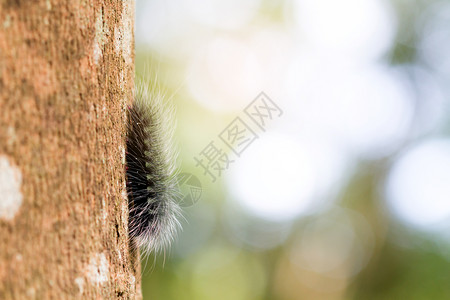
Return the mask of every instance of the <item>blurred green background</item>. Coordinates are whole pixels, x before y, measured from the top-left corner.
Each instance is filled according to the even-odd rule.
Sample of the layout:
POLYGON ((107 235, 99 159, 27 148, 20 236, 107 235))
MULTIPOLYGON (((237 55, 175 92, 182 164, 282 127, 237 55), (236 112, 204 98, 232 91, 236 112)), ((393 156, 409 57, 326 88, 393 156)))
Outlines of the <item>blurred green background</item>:
POLYGON ((206 2, 190 0, 138 0, 136 27, 136 74, 158 84, 176 108, 175 144, 179 150, 180 171, 195 175, 201 183, 202 194, 193 206, 185 203, 183 229, 167 254, 149 258, 143 265, 143 299, 161 300, 206 299, 224 300, 257 299, 450 299, 450 1, 414 0, 298 0, 215 0, 206 2), (237 116, 259 136, 240 155, 236 155, 219 137, 237 116), (259 128, 243 111, 263 91, 284 113, 266 118, 264 129, 259 128), (219 149, 221 158, 228 157, 231 162, 225 170, 210 169, 216 180, 195 162, 203 156, 211 142, 219 149))

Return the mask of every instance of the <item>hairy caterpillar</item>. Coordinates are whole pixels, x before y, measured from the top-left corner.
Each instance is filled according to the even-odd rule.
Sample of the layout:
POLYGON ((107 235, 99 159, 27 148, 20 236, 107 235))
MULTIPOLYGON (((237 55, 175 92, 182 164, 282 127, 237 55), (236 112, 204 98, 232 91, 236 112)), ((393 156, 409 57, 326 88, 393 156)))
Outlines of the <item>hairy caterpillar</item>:
POLYGON ((130 236, 143 250, 145 255, 153 251, 164 251, 170 244, 180 226, 178 219, 180 215, 180 208, 177 202, 178 198, 175 161, 175 156, 171 141, 174 127, 170 125, 174 111, 163 102, 164 96, 155 85, 151 87, 141 84, 137 84, 134 104, 129 109, 129 114, 126 160, 127 189, 129 201, 129 230, 130 236))

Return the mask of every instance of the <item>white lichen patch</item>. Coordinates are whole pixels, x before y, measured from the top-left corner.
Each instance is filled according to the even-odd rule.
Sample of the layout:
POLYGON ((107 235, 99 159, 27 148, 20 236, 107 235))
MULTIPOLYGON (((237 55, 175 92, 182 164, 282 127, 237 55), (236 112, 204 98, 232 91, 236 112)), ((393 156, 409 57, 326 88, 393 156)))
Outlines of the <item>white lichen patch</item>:
POLYGON ((33 287, 31 287, 27 289, 26 292, 27 296, 31 298, 36 299, 36 289, 33 287))
POLYGON ((122 54, 126 64, 132 64, 133 42, 133 28, 134 12, 133 1, 125 1, 123 2, 122 25, 122 54))
POLYGON ((133 35, 133 26, 132 19, 130 16, 129 8, 130 4, 124 3, 124 8, 123 12, 120 26, 116 26, 114 29, 114 45, 115 51, 117 55, 122 55, 126 64, 130 64, 132 61, 132 53, 133 45, 132 47, 133 35))
MULTIPOLYGON (((124 89, 125 85, 125 75, 123 69, 121 69, 119 73, 119 85, 122 91, 124 89)), ((125 100, 125 97, 124 98, 125 100)))
POLYGON ((99 44, 95 40, 93 47, 93 56, 95 64, 97 64, 101 56, 102 58, 102 50, 99 44))
POLYGON ((23 197, 21 192, 22 176, 21 170, 11 164, 7 157, 2 155, 0 158, 0 219, 12 220, 20 208, 22 203, 23 197))
POLYGON ((85 282, 83 278, 81 277, 77 277, 75 280, 75 284, 77 285, 79 290, 79 294, 82 295, 84 292, 84 286, 85 282))
POLYGON ((11 25, 11 19, 10 15, 6 15, 5 19, 3 23, 3 24, 4 29, 6 29, 10 27, 11 25))
POLYGON ((95 26, 95 35, 93 43, 93 55, 94 61, 97 65, 99 60, 101 58, 103 54, 102 50, 105 42, 105 34, 103 26, 103 18, 102 13, 99 13, 97 19, 96 17, 95 26))
POLYGON ((14 127, 10 126, 8 126, 7 131, 7 144, 8 146, 12 146, 17 140, 17 136, 14 127))
POLYGON ((121 161, 124 166, 126 162, 126 150, 124 146, 122 145, 120 145, 119 148, 120 155, 121 157, 121 161))
POLYGON ((108 281, 109 275, 109 263, 106 257, 103 253, 98 253, 90 258, 89 264, 86 269, 86 276, 89 280, 91 284, 95 285, 99 285, 103 284, 108 281))

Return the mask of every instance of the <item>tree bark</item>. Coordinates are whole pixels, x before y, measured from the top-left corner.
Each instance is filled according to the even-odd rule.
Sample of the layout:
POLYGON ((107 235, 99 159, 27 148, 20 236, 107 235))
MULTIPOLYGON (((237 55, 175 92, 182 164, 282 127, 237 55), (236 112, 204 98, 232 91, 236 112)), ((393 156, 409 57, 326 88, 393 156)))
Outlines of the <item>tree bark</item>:
POLYGON ((131 246, 128 236, 128 211, 124 169, 127 105, 132 102, 134 79, 134 1, 70 1, 42 0, 36 1, 0 0, 0 299, 88 299, 141 298, 138 254, 131 246))

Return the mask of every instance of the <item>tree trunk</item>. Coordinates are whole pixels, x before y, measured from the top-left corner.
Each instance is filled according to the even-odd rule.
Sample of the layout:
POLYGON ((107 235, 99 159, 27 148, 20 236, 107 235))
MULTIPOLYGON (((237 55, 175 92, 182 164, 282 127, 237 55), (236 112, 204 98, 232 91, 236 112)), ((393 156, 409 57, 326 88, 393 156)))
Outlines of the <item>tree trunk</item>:
POLYGON ((134 78, 134 1, 67 1, 45 0, 35 1, 1 0, 0 11, 0 299, 88 299, 141 298, 138 254, 131 246, 128 237, 128 211, 124 171, 127 104, 132 103, 134 78))

